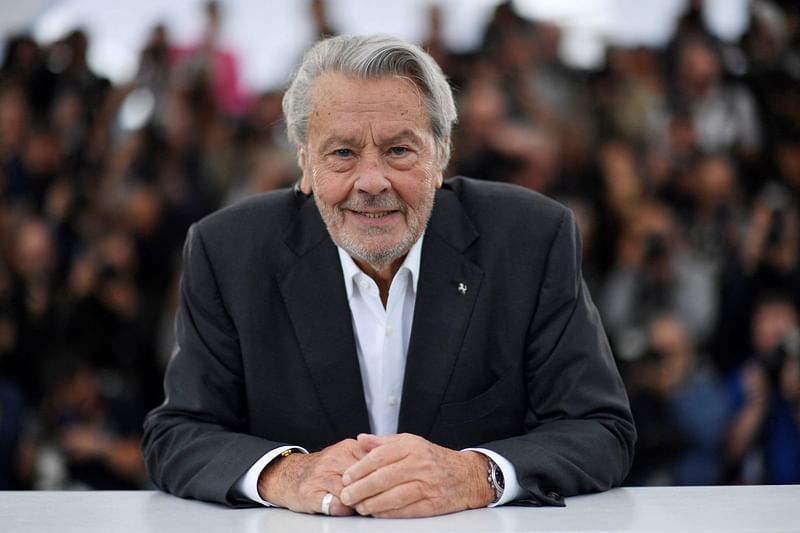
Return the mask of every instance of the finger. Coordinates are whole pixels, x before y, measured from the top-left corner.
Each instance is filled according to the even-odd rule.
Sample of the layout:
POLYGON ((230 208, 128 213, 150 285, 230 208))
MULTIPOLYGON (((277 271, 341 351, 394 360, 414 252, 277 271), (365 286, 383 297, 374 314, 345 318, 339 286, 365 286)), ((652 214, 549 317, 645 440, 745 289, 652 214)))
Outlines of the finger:
POLYGON ((383 512, 377 512, 370 515, 376 518, 416 518, 436 516, 449 513, 453 511, 439 510, 438 506, 432 501, 424 499, 404 507, 383 512))
POLYGON ((366 516, 370 515, 377 516, 389 513, 398 516, 402 516, 405 512, 409 517, 414 512, 420 512, 423 507, 433 507, 429 501, 426 506, 414 506, 418 503, 424 501, 424 495, 419 482, 408 482, 393 487, 379 494, 358 503, 354 508, 359 514, 366 516))
POLYGON ((340 497, 345 504, 352 507, 365 500, 387 491, 395 487, 409 482, 420 477, 418 469, 404 461, 398 461, 377 470, 345 487, 342 491, 340 497))
POLYGON ((366 433, 362 433, 357 436, 357 441, 360 445, 372 448, 382 445, 418 438, 417 436, 405 433, 386 435, 377 435, 366 433))
POLYGON ((353 510, 343 504, 340 497, 343 486, 341 479, 341 472, 356 461, 350 450, 358 446, 354 439, 348 443, 338 443, 320 452, 315 452, 307 455, 299 456, 296 462, 312 462, 306 467, 300 465, 295 467, 295 473, 289 475, 292 485, 283 489, 292 492, 296 490, 293 504, 289 501, 286 506, 293 510, 320 514, 322 510, 322 501, 326 494, 330 493, 334 496, 329 507, 330 514, 341 516, 353 514, 353 510))
MULTIPOLYGON (((338 497, 333 493, 330 494, 334 494, 330 504, 329 511, 330 516, 349 516, 355 514, 354 509, 350 507, 343 504, 339 497, 338 497)), ((322 498, 320 498, 320 503, 318 508, 321 512, 322 502, 322 498)), ((323 499, 326 493, 323 493, 323 499)))
POLYGON ((368 452, 354 439, 346 439, 330 446, 319 452, 320 456, 318 465, 316 471, 321 474, 334 475, 341 482, 341 476, 345 470, 364 457, 368 452))
POLYGON ((361 459, 369 453, 373 449, 377 446, 377 444, 368 446, 354 439, 348 439, 346 449, 348 453, 352 463, 357 461, 361 459))
POLYGON ((390 441, 384 436, 378 436, 370 434, 363 433, 358 435, 356 440, 360 448, 366 453, 367 453, 380 446, 390 441))
POLYGON ((322 504, 327 494, 331 494, 332 496, 328 510, 328 514, 335 516, 346 516, 354 514, 354 510, 349 506, 345 505, 341 500, 341 495, 342 485, 337 475, 327 475, 329 476, 320 477, 313 483, 314 487, 307 488, 304 492, 302 510, 309 513, 316 514, 324 514, 322 504))
POLYGON ((365 477, 379 469, 399 461, 407 457, 409 453, 407 449, 401 445, 388 444, 376 447, 369 452, 362 458, 350 466, 343 472, 342 481, 345 486, 365 477))

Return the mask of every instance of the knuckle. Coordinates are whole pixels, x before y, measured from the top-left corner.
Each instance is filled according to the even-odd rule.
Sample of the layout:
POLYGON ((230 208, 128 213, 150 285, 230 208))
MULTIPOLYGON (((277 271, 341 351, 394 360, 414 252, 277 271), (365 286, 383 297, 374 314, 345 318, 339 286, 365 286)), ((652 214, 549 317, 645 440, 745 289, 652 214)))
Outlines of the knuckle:
POLYGON ((411 484, 410 490, 413 497, 415 501, 421 500, 425 498, 426 494, 423 483, 420 482, 411 484))
POLYGON ((414 434, 406 433, 405 432, 404 437, 404 438, 412 443, 418 444, 422 442, 424 440, 419 436, 414 434))
POLYGON ((376 449, 371 452, 364 458, 364 462, 371 467, 376 467, 384 462, 384 454, 382 450, 376 449))

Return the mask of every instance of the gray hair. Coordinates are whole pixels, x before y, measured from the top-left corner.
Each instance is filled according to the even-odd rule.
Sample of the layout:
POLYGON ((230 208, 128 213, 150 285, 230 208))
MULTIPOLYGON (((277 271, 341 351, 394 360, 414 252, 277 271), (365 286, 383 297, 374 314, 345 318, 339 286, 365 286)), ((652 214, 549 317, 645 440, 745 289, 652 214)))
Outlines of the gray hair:
POLYGON ((458 119, 451 90, 447 80, 441 69, 432 57, 418 46, 393 37, 381 35, 355 36, 342 35, 319 41, 306 52, 299 67, 292 77, 282 102, 290 142, 299 147, 306 145, 311 109, 311 90, 317 77, 328 72, 342 73, 360 79, 374 79, 386 76, 400 76, 410 79, 420 90, 425 100, 433 135, 444 166, 447 162, 451 153, 449 139, 453 124, 458 119))

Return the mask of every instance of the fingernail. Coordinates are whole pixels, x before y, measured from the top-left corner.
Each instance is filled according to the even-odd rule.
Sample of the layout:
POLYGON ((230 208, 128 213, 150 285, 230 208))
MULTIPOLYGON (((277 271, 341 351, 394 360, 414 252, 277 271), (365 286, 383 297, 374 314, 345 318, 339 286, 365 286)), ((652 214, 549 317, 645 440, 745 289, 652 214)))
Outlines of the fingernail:
POLYGON ((349 493, 346 489, 341 492, 340 496, 340 500, 344 505, 348 505, 349 507, 350 503, 349 493))
POLYGON ((342 483, 345 485, 347 485, 351 483, 352 479, 351 480, 351 475, 348 473, 344 473, 342 477, 342 483))

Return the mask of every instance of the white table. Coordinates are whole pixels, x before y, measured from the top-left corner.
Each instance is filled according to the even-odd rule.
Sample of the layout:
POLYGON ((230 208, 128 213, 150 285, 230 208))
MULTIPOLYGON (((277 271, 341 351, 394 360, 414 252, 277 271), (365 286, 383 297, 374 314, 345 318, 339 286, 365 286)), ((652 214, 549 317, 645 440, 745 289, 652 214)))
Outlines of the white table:
POLYGON ((800 532, 800 485, 794 486, 775 486, 622 488, 599 494, 568 498, 566 508, 538 508, 508 507, 468 511, 431 519, 387 520, 359 517, 340 518, 298 514, 280 509, 229 509, 219 505, 181 499, 158 492, 0 492, 0 532, 29 533, 66 533, 77 532, 130 533, 166 532, 173 533, 269 533, 273 532, 380 533, 432 533, 570 531, 639 531, 800 532))

